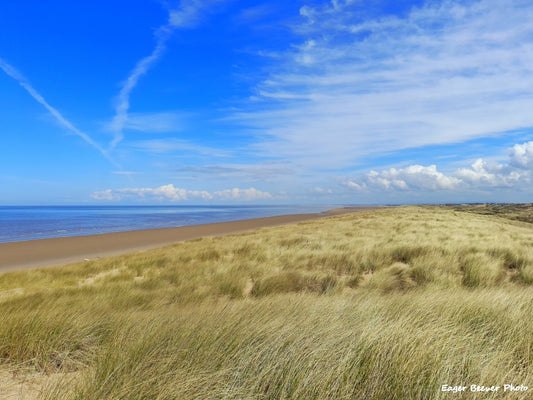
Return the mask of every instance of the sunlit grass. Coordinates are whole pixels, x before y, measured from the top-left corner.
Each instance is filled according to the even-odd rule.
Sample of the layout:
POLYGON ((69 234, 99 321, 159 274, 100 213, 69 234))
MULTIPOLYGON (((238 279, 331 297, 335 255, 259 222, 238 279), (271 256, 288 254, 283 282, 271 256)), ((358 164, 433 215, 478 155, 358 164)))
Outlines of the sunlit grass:
MULTIPOLYGON (((44 398, 109 399, 440 399, 450 395, 440 391, 441 385, 500 385, 507 383, 531 385, 533 342, 533 225, 439 208, 403 207, 329 218, 224 237, 198 239, 150 251, 67 266, 0 275, 0 305, 3 317, 0 327, 0 356, 7 368, 23 367, 39 371, 78 371, 80 378, 66 392, 65 385, 47 389, 44 398)), ((474 397, 470 392, 453 395, 457 399, 474 397)), ((503 398, 500 392, 482 398, 503 398)), ((512 398, 528 398, 527 394, 513 394, 512 398)))
POLYGON ((457 205, 450 206, 455 210, 458 211, 474 213, 484 215, 494 215, 509 219, 533 223, 533 203, 525 204, 509 204, 487 203, 485 204, 457 205))

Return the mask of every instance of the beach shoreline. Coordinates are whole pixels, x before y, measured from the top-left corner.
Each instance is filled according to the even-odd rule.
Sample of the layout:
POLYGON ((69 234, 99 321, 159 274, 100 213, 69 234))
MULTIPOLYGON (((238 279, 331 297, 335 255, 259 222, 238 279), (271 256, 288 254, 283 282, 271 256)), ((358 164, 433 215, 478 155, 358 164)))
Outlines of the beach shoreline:
POLYGON ((173 243, 205 237, 221 236, 255 230, 261 228, 283 225, 332 216, 364 211, 370 211, 381 206, 354 206, 334 209, 318 213, 295 214, 213 223, 166 228, 128 231, 82 236, 76 236, 52 238, 14 242, 0 243, 0 273, 18 270, 65 265, 93 259, 162 247, 173 243))

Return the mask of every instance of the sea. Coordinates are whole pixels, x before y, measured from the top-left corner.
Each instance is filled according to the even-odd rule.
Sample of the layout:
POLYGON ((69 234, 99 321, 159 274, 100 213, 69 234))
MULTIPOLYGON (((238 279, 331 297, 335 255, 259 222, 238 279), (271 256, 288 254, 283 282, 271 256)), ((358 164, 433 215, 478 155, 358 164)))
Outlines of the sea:
POLYGON ((104 233, 182 226, 256 218, 289 214, 312 213, 320 212, 342 206, 336 205, 248 205, 244 206, 224 205, 219 206, 205 205, 198 206, 192 205, 148 206, 87 206, 0 206, 0 243, 59 237, 90 235, 104 233))

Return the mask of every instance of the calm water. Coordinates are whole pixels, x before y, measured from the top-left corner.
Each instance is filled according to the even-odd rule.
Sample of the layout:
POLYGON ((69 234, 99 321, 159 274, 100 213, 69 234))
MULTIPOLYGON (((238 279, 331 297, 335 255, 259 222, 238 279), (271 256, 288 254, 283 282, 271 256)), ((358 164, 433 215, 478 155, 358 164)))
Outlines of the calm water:
POLYGON ((333 205, 324 205, 302 206, 290 205, 292 206, 0 206, 0 242, 20 241, 55 237, 87 235, 102 233, 181 226, 254 218, 287 214, 319 212, 337 207, 333 205))

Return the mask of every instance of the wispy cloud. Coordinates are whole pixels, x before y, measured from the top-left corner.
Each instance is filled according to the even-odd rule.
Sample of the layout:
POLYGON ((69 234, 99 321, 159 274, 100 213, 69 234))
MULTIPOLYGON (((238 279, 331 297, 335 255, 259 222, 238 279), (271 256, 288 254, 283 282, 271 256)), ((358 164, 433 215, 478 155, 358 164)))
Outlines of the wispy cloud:
POLYGON ((330 188, 315 187, 312 191, 313 194, 323 195, 326 194, 326 195, 333 194, 333 190, 330 188))
POLYGON ((529 88, 533 85, 533 3, 520 0, 482 0, 478 1, 432 1, 421 7, 413 7, 402 16, 375 17, 364 14, 360 1, 336 1, 324 6, 305 6, 301 11, 303 22, 294 28, 303 40, 284 55, 284 63, 273 68, 269 77, 258 85, 252 111, 236 114, 235 118, 258 133, 257 154, 298 161, 311 169, 346 168, 357 165, 362 159, 393 151, 429 145, 464 142, 472 139, 493 136, 504 132, 533 126, 533 97, 529 88))
POLYGON ((119 93, 117 100, 117 104, 115 108, 115 115, 110 126, 114 134, 114 138, 110 146, 112 150, 124 137, 123 131, 128 119, 128 112, 130 104, 129 98, 132 91, 137 84, 140 77, 145 74, 148 70, 162 54, 165 48, 165 44, 169 36, 169 32, 160 31, 161 33, 158 37, 156 46, 150 55, 140 60, 135 67, 126 80, 119 93))
POLYGON ((112 173, 116 175, 122 175, 129 176, 142 174, 141 172, 135 171, 113 171, 112 173))
POLYGON ((41 94, 37 92, 25 77, 17 70, 9 64, 0 58, 0 68, 9 76, 15 80, 39 103, 46 108, 49 113, 65 128, 81 138, 87 143, 97 150, 109 161, 115 166, 121 168, 100 145, 94 141, 91 137, 74 126, 71 122, 64 118, 60 112, 49 104, 46 101, 41 94))
POLYGON ((265 4, 254 5, 250 7, 244 9, 238 14, 234 17, 234 21, 240 23, 248 23, 246 24, 256 23, 266 17, 276 13, 277 9, 275 5, 271 3, 263 3, 265 4))
POLYGON ((177 8, 169 11, 169 15, 167 23, 159 27, 155 33, 156 44, 150 55, 139 60, 124 82, 116 100, 115 115, 110 125, 114 137, 110 145, 111 150, 124 139, 123 129, 127 128, 131 128, 128 113, 130 106, 130 97, 131 93, 136 86, 140 78, 145 75, 163 54, 166 48, 166 44, 172 34, 176 29, 185 28, 189 28, 195 25, 200 17, 202 11, 214 1, 182 0, 177 8))
POLYGON ((262 181, 278 180, 284 177, 296 174, 294 169, 289 163, 271 162, 257 162, 253 164, 229 164, 198 166, 188 166, 179 168, 178 172, 186 174, 188 176, 198 177, 203 179, 215 177, 217 179, 232 179, 262 181))
MULTIPOLYGON (((136 131, 148 133, 175 133, 183 130, 184 128, 186 116, 184 114, 176 112, 153 112, 149 113, 129 113, 127 118, 123 125, 123 129, 135 130, 136 131)), ((108 124, 107 128, 112 131, 114 130, 114 124, 108 124)))
POLYGON ((258 190, 253 187, 246 189, 235 188, 212 192, 201 190, 189 190, 177 187, 172 184, 168 184, 154 188, 136 188, 108 189, 93 193, 91 197, 96 200, 107 201, 118 201, 127 199, 132 200, 141 200, 174 201, 185 201, 194 199, 211 200, 215 199, 222 200, 237 200, 248 201, 270 199, 273 197, 270 193, 258 190))
POLYGON ((167 138, 168 139, 163 139, 141 140, 129 142, 128 146, 135 149, 152 153, 161 154, 165 153, 186 152, 190 154, 194 153, 211 157, 227 157, 230 155, 230 151, 206 146, 197 145, 181 139, 167 138))
MULTIPOLYGON (((177 133, 185 130, 193 114, 174 111, 158 111, 156 112, 140 112, 128 113, 122 125, 121 129, 125 130, 129 130, 151 134, 172 133, 177 133)), ((107 132, 116 133, 116 124, 114 120, 101 123, 102 126, 107 132)))

